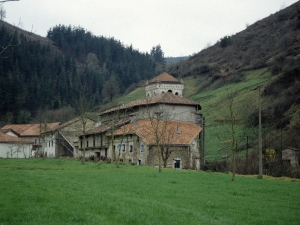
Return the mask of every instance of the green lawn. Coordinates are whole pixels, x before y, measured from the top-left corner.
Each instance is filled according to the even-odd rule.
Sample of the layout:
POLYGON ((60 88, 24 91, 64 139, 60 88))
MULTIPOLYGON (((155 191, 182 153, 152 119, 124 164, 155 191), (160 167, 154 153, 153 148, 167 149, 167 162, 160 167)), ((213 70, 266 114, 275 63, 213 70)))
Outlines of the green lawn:
POLYGON ((98 163, 87 163, 83 166, 78 160, 38 159, 0 159, 0 224, 156 224, 273 224, 299 224, 300 218, 300 182, 296 181, 257 179, 249 177, 237 176, 236 181, 232 182, 230 174, 211 173, 207 172, 165 169, 159 174, 157 168, 142 166, 122 165, 117 169, 114 164, 98 163))

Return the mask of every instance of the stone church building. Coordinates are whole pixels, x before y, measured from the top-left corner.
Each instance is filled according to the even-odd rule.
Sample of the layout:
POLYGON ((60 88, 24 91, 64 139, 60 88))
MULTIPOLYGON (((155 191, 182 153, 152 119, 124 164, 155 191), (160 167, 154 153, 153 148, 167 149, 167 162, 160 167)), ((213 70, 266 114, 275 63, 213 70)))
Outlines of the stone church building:
POLYGON ((86 157, 92 156, 105 160, 119 160, 120 162, 142 164, 153 166, 158 166, 158 156, 162 158, 163 166, 175 168, 200 169, 200 156, 204 146, 203 127, 204 120, 200 112, 201 108, 199 103, 190 100, 183 97, 184 84, 182 79, 179 81, 168 73, 163 73, 146 83, 145 87, 146 95, 144 99, 138 100, 109 109, 99 113, 100 121, 97 126, 87 132, 85 140, 80 136, 78 154, 81 156, 84 148, 86 157))

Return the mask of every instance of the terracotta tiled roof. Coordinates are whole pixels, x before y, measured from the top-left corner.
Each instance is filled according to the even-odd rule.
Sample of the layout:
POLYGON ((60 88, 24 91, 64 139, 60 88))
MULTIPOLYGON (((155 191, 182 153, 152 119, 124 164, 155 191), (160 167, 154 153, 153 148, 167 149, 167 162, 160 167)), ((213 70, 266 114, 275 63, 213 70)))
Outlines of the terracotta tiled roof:
POLYGON ((34 143, 33 141, 30 141, 26 139, 12 136, 5 134, 0 132, 0 143, 21 143, 25 144, 34 143))
POLYGON ((127 104, 122 105, 117 107, 112 108, 100 113, 99 115, 102 115, 107 113, 124 109, 128 109, 137 106, 150 105, 163 103, 162 104, 187 105, 189 105, 198 106, 201 110, 201 106, 198 103, 185 98, 168 92, 169 93, 165 93, 148 98, 134 101, 127 104))
POLYGON ((190 145, 191 143, 196 137, 200 132, 202 128, 194 124, 189 122, 169 121, 164 121, 158 122, 155 120, 152 121, 148 120, 140 120, 136 123, 133 123, 126 125, 115 131, 115 135, 130 134, 136 134, 143 139, 146 144, 151 145, 156 145, 155 130, 157 129, 159 136, 161 145, 190 145), (152 128, 156 126, 157 128, 152 128))
POLYGON ((107 125, 103 125, 98 127, 93 128, 86 133, 87 135, 101 133, 105 132, 109 130, 110 130, 111 127, 110 124, 105 124, 107 125))
MULTIPOLYGON (((22 137, 29 136, 39 136, 41 131, 41 125, 39 124, 9 124, 0 129, 3 130, 10 129, 12 130, 20 136, 22 137)), ((54 122, 56 123, 47 123, 46 129, 44 128, 43 127, 42 132, 53 129, 55 126, 59 125, 59 122, 54 122)))
POLYGON ((151 80, 150 85, 151 83, 162 82, 178 83, 181 83, 178 80, 169 74, 165 72, 163 73, 151 80))
MULTIPOLYGON (((111 128, 111 124, 104 124, 106 125, 102 125, 98 127, 93 128, 86 133, 87 135, 94 134, 103 133, 109 131, 111 128)), ((119 127, 129 123, 130 121, 131 120, 128 120, 124 121, 120 121, 115 124, 116 127, 119 127)))
MULTIPOLYGON (((56 131, 66 127, 75 123, 79 121, 80 119, 80 117, 77 117, 73 119, 57 126, 52 129, 51 131, 56 131)), ((87 119, 92 121, 95 122, 96 122, 96 121, 87 117, 86 117, 87 119)))

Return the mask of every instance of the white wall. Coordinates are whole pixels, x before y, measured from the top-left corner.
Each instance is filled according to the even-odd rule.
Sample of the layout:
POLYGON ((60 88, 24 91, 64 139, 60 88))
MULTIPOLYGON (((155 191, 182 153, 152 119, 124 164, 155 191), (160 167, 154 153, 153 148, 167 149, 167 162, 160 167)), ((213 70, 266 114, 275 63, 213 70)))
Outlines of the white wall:
POLYGON ((44 147, 45 154, 46 153, 47 153, 47 157, 56 157, 55 153, 56 145, 55 135, 54 134, 50 134, 45 137, 45 142, 43 143, 44 147))
POLYGON ((179 96, 183 96, 183 92, 184 86, 183 84, 175 84, 157 83, 153 83, 148 85, 145 87, 146 92, 146 96, 147 98, 150 97, 164 93, 166 93, 170 90, 172 90, 173 95, 174 94, 177 92, 179 96))
POLYGON ((29 158, 31 155, 32 144, 25 144, 7 143, 0 143, 0 158, 29 158))

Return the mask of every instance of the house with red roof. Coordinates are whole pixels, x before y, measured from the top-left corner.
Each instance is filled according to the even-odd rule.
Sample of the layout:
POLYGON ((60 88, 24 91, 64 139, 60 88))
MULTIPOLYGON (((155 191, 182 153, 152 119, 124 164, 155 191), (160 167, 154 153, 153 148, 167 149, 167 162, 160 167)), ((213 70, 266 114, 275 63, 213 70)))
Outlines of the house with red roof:
POLYGON ((19 143, 18 145, 21 143, 27 144, 27 142, 31 144, 31 148, 29 153, 25 155, 28 157, 35 156, 36 152, 41 152, 43 147, 45 147, 44 152, 50 151, 47 148, 51 148, 51 145, 53 148, 54 144, 53 139, 50 140, 42 138, 43 137, 43 133, 54 128, 55 127, 59 125, 59 122, 53 122, 55 123, 33 124, 9 124, 0 129, 0 133, 7 135, 14 138, 17 138, 15 143, 19 143))
POLYGON ((183 97, 184 83, 178 80, 169 74, 164 73, 146 83, 145 89, 146 93, 145 99, 138 100, 109 109, 99 113, 100 121, 99 126, 87 132, 86 139, 86 143, 82 142, 83 138, 80 136, 79 155, 82 154, 83 147, 86 151, 86 156, 94 156, 103 159, 113 160, 116 159, 126 163, 132 163, 149 165, 158 166, 158 152, 163 152, 160 156, 164 163, 164 166, 176 168, 185 168, 200 169, 200 151, 204 143, 203 134, 204 130, 203 127, 204 119, 200 111, 202 106, 198 103, 183 97))
MULTIPOLYGON (((3 130, 1 131, 0 129, 0 158, 28 158, 31 156, 31 152, 33 144, 33 141, 31 141, 27 139, 14 136, 7 134, 3 130)), ((7 132, 12 132, 11 130, 7 132)))

